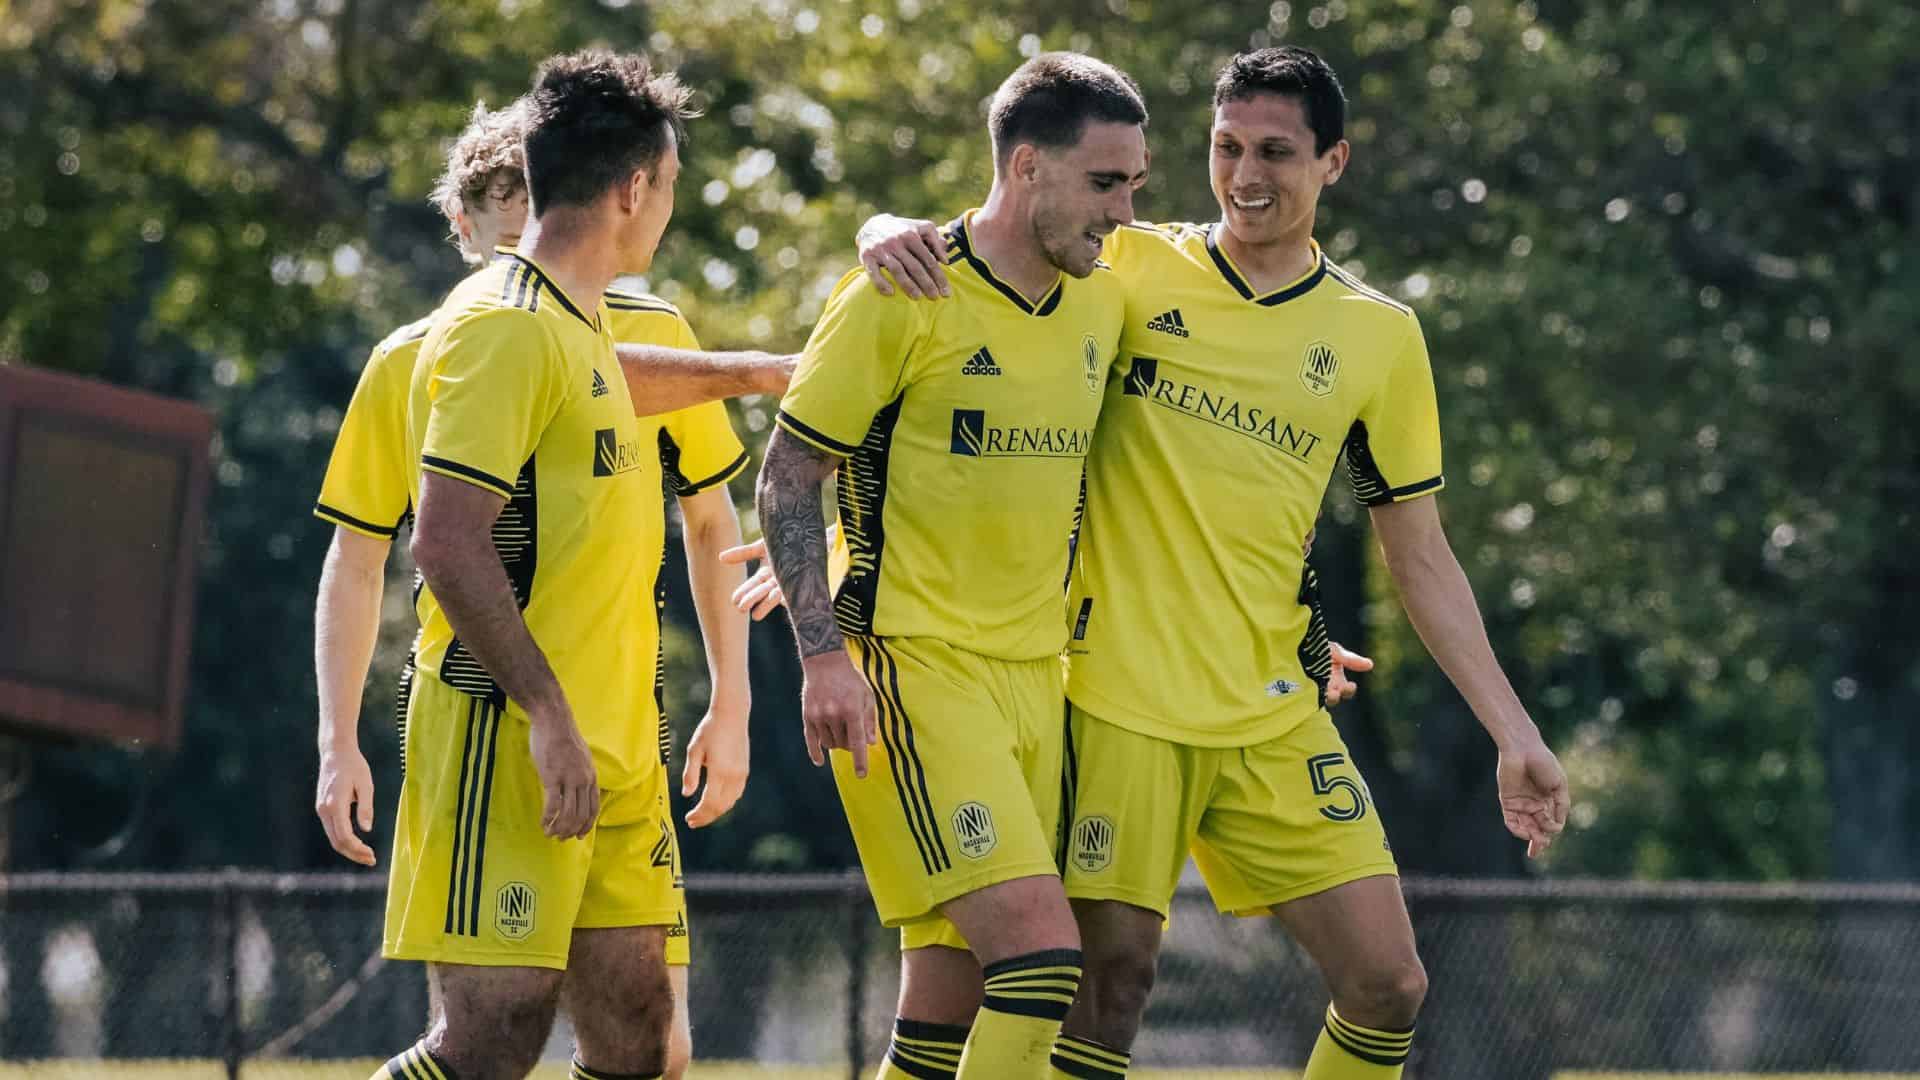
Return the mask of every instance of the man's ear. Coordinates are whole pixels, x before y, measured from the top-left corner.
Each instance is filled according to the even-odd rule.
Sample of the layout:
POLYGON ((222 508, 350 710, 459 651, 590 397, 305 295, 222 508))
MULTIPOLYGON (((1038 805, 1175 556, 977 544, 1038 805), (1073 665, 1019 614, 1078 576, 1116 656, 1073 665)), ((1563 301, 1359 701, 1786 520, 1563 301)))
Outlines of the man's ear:
POLYGON ((1323 184, 1331 185, 1337 182, 1343 174, 1350 158, 1350 146, 1347 140, 1342 139, 1329 149, 1325 159, 1327 170, 1323 184))
POLYGON ((1019 143, 1013 149, 1009 158, 1008 169, 1010 177, 1030 183, 1036 180, 1039 161, 1037 149, 1030 143, 1019 143))
POLYGON ((642 168, 635 170, 621 190, 620 209, 626 213, 635 213, 645 202, 653 180, 651 170, 642 168))

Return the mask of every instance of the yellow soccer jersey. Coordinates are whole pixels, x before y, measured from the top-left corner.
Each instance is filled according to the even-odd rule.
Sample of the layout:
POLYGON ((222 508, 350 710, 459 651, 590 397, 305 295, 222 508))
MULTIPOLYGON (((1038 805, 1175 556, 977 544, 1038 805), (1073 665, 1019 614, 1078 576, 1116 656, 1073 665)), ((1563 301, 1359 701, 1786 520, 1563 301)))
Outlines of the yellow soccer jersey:
MULTIPOLYGON (((652 467, 661 475, 668 490, 678 496, 688 496, 732 479, 745 468, 750 458, 733 429, 724 402, 713 401, 660 416, 641 418, 642 427, 654 431, 659 452, 652 467)), ((616 342, 645 342, 692 350, 701 348, 689 324, 676 307, 651 295, 610 289, 605 295, 616 342)))
MULTIPOLYGON (((640 420, 643 443, 650 432, 658 453, 643 467, 654 489, 662 487, 678 497, 688 497, 730 480, 745 468, 750 458, 733 429, 724 402, 715 401, 640 420)), ((617 342, 645 342, 696 350, 700 347, 689 324, 674 306, 651 295, 608 289, 605 298, 617 342)), ((662 633, 665 599, 661 570, 665 559, 663 500, 656 499, 649 532, 637 542, 636 557, 649 560, 654 572, 654 615, 650 674, 659 760, 663 765, 668 761, 672 736, 664 710, 664 659, 662 633)))
MULTIPOLYGON (((657 727, 648 720, 653 674, 634 659, 653 654, 653 584, 659 561, 636 550, 636 540, 658 531, 660 488, 647 480, 657 453, 634 416, 603 302, 583 311, 536 264, 518 254, 504 254, 457 286, 438 312, 415 365, 409 399, 410 486, 416 505, 423 470, 479 485, 509 500, 493 528, 493 539, 530 632, 554 671, 595 759, 600 787, 618 791, 647 782, 657 773, 657 727)), ((422 629, 418 650, 418 672, 475 696, 501 701, 504 694, 455 634, 429 589, 422 589, 417 603, 422 629)))
POLYGON ((840 518, 850 566, 834 597, 839 625, 850 634, 934 638, 981 655, 1016 661, 1058 653, 1066 637, 1058 609, 1081 478, 1120 331, 1122 297, 1116 277, 1102 264, 1086 280, 1063 277, 1038 304, 1030 304, 973 251, 964 216, 946 228, 953 298, 936 304, 880 297, 859 270, 842 277, 806 347, 777 419, 790 434, 844 459, 837 478, 840 518))
POLYGON ((1442 487, 1440 442, 1433 380, 1423 337, 1412 310, 1363 285, 1315 250, 1316 264, 1302 280, 1256 296, 1206 226, 1123 227, 1109 240, 1106 255, 1127 292, 1121 354, 1088 467, 1087 506, 1067 602, 1071 700, 1114 724, 1156 737, 1196 746, 1246 746, 1277 737, 1317 710, 1331 661, 1314 578, 1302 551, 1338 458, 1344 452, 1354 495, 1366 505, 1424 496, 1442 487))
POLYGON ((365 365, 339 430, 314 512, 321 519, 373 538, 392 540, 410 510, 407 461, 406 404, 414 361, 433 321, 431 316, 394 331, 375 348, 365 365))

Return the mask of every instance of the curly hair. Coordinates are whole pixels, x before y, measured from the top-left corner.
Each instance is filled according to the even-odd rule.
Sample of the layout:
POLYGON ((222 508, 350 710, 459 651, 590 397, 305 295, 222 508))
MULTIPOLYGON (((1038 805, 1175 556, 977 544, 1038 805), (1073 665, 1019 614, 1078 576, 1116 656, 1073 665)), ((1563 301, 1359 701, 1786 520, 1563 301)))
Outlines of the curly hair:
POLYGON ((462 210, 480 207, 483 197, 505 202, 526 187, 522 146, 525 130, 525 110, 521 100, 497 110, 489 110, 484 101, 477 103, 466 126, 448 148, 445 170, 437 179, 428 198, 451 225, 462 210))

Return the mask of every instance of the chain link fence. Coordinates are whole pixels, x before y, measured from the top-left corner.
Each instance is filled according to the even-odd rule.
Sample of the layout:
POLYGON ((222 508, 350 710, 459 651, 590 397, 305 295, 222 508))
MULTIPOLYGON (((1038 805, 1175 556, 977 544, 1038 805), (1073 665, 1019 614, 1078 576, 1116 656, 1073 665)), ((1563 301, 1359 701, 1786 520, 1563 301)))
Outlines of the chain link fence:
MULTIPOLYGON (((1538 1080, 1574 1071, 1920 1071, 1920 887, 1407 880, 1404 886, 1432 985, 1408 1077, 1538 1080)), ((380 876, 228 874, 18 874, 0 880, 0 1061, 189 1060, 224 1062, 226 1075, 272 1075, 273 1062, 384 1058, 417 1038, 426 1010, 422 966, 383 962, 377 953, 384 881, 380 876)), ((869 1073, 885 1048, 898 978, 894 936, 878 927, 860 877, 841 874, 773 877, 692 876, 694 958, 691 998, 698 1058, 816 1066, 854 1078, 869 1073)), ((1158 984, 1135 1059, 1141 1067, 1296 1069, 1307 1059, 1326 994, 1307 958, 1271 920, 1219 917, 1201 890, 1182 888, 1170 925, 1158 984)))

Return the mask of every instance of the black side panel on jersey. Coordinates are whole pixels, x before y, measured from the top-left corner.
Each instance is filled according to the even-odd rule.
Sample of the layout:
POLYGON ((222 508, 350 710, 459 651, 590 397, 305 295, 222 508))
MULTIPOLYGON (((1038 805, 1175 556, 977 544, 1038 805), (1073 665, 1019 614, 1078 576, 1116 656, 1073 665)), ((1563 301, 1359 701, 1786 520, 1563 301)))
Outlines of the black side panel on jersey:
POLYGON ((1343 448, 1354 498, 1365 506, 1384 505, 1440 487, 1442 478, 1435 476, 1397 488, 1390 487, 1371 451, 1366 424, 1356 419, 1351 426, 1343 448))
POLYGON ((1318 700, 1324 701, 1328 682, 1332 671, 1330 640, 1321 604, 1317 576, 1310 564, 1303 564, 1300 587, 1296 601, 1309 611, 1308 623, 1297 649, 1297 656, 1304 672, 1318 687, 1318 700))
POLYGON ((664 767, 670 760, 671 734, 664 702, 664 614, 666 603, 665 577, 666 547, 662 544, 660 565, 656 572, 656 586, 654 591, 656 652, 655 663, 654 697, 658 722, 658 743, 659 761, 664 767))
POLYGON ((658 429, 657 439, 659 458, 662 469, 663 490, 668 494, 682 495, 692 493, 685 490, 689 483, 680 468, 681 449, 666 428, 663 426, 658 429))
MULTIPOLYGON (((492 540, 506 571, 518 608, 524 611, 530 600, 537 564, 537 541, 538 525, 535 457, 530 456, 520 470, 511 497, 494 522, 491 532, 492 540)), ((505 693, 457 636, 448 646, 441 663, 439 678, 448 685, 471 695, 489 700, 503 707, 505 703, 505 693)))
POLYGON ((1389 486, 1371 452, 1366 424, 1356 419, 1351 426, 1343 448, 1353 496, 1358 502, 1369 506, 1382 505, 1392 501, 1389 486))
POLYGON ((903 393, 877 413, 864 440, 839 468, 837 500, 840 518, 849 548, 850 566, 833 602, 838 625, 847 634, 872 635, 885 537, 883 516, 891 446, 904 401, 903 393))
POLYGON ((407 721, 411 695, 415 674, 415 652, 411 647, 397 681, 395 701, 395 724, 399 748, 399 762, 401 774, 404 778, 406 771, 406 747, 407 721))

